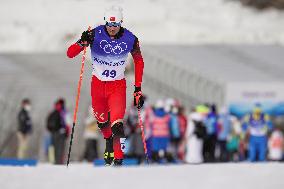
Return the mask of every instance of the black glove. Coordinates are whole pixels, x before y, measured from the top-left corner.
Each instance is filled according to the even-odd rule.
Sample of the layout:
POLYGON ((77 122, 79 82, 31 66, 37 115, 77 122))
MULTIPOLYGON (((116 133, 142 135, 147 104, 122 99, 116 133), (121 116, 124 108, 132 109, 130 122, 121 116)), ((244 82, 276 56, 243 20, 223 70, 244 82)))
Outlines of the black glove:
POLYGON ((139 109, 143 107, 144 102, 144 98, 142 94, 141 87, 136 87, 135 85, 134 95, 133 93, 134 97, 134 106, 135 106, 139 109))
POLYGON ((86 46, 87 46, 93 42, 94 38, 94 32, 93 30, 87 31, 89 30, 85 31, 84 31, 81 36, 81 39, 77 42, 81 44, 79 45, 86 46))

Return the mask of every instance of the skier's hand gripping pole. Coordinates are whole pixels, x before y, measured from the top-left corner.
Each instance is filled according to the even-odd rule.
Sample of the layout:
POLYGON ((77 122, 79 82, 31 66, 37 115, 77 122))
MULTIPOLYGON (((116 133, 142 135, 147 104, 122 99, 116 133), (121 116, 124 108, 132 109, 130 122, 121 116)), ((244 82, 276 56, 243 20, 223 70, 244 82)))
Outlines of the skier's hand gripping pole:
MULTIPOLYGON (((79 103, 81 87, 82 79, 83 77, 84 65, 86 57, 86 49, 87 45, 85 47, 84 45, 82 60, 80 75, 79 81, 78 84, 77 92, 76 103, 74 113, 73 120, 73 124, 72 128, 70 141, 68 155, 67 163, 67 167, 68 167, 70 159, 72 145, 74 132, 76 122, 77 118, 77 112, 79 103)), ((89 25, 88 31, 92 30, 91 29, 91 28, 89 25)), ((83 42, 85 43, 87 44, 87 42, 83 42)))

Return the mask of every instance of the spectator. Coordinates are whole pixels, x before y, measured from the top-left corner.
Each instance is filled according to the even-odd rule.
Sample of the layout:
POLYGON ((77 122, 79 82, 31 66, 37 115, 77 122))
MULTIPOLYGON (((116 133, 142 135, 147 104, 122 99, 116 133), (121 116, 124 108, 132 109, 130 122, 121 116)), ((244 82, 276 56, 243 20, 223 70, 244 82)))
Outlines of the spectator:
POLYGON ((231 120, 230 118, 231 123, 231 127, 230 132, 227 138, 226 147, 226 148, 228 155, 228 160, 231 161, 238 162, 236 161, 244 160, 244 158, 242 158, 240 147, 241 145, 241 140, 240 140, 242 132, 240 122, 237 117, 231 115, 231 120))
POLYGON ((165 112, 164 108, 164 104, 162 100, 158 100, 155 105, 153 113, 151 120, 151 138, 152 146, 151 144, 152 150, 152 159, 154 162, 158 162, 158 163, 164 160, 165 157, 168 162, 170 162, 174 161, 171 155, 168 151, 169 143, 170 139, 169 122, 170 118, 168 114, 165 112))
POLYGON ((98 158, 98 140, 99 134, 98 130, 97 121, 94 116, 92 107, 90 106, 88 111, 88 115, 86 119, 85 120, 85 124, 86 126, 84 132, 85 143, 84 159, 88 161, 88 162, 92 162, 94 159, 98 158))
POLYGON ((18 143, 17 158, 22 159, 27 157, 28 142, 32 131, 32 121, 30 115, 31 107, 31 103, 29 99, 23 99, 21 105, 21 109, 19 113, 18 114, 18 129, 17 133, 18 143))
POLYGON ((187 130, 185 135, 186 139, 186 143, 187 149, 186 154, 186 158, 185 158, 187 163, 202 163, 204 159, 202 154, 203 150, 203 143, 204 139, 206 136, 206 129, 203 122, 203 116, 199 113, 194 110, 193 111, 189 116, 187 130))
POLYGON ((243 133, 240 135, 239 142, 239 146, 238 151, 239 157, 239 161, 244 161, 248 159, 247 156, 248 158, 248 135, 245 134, 247 133, 243 133))
POLYGON ((215 160, 215 149, 217 141, 217 134, 218 120, 218 116, 216 108, 216 106, 212 104, 210 113, 208 114, 205 120, 205 123, 207 135, 205 139, 204 144, 203 153, 205 162, 214 162, 215 160))
POLYGON ((137 158, 139 163, 141 163, 145 155, 144 154, 144 149, 141 134, 141 130, 139 126, 138 114, 137 109, 134 105, 132 105, 129 110, 128 115, 127 113, 126 127, 125 132, 126 130, 127 139, 129 146, 128 150, 126 154, 129 158, 137 158))
POLYGON ((257 157, 259 161, 265 161, 266 159, 267 147, 267 139, 268 133, 272 128, 272 124, 268 115, 263 113, 261 108, 259 104, 256 104, 256 105, 253 110, 253 112, 245 116, 243 124, 243 128, 246 135, 249 141, 248 150, 249 161, 253 162, 257 160, 257 157))
POLYGON ((186 146, 185 139, 186 141, 186 137, 185 134, 186 136, 187 126, 187 116, 186 118, 184 107, 180 106, 179 109, 178 113, 178 117, 180 128, 181 141, 179 145, 178 153, 178 157, 181 161, 185 161, 186 146))
POLYGON ((283 149, 284 139, 283 134, 280 129, 279 130, 278 128, 274 130, 271 135, 268 142, 268 150, 269 148, 268 158, 273 161, 278 161, 282 160, 283 156, 283 149))
POLYGON ((54 110, 50 113, 47 119, 47 128, 51 135, 51 148, 54 149, 49 151, 55 152, 54 153, 54 163, 57 164, 63 164, 64 162, 64 157, 66 142, 66 140, 69 135, 70 129, 68 113, 65 108, 65 100, 61 98, 61 99, 57 100, 55 104, 54 110))
POLYGON ((164 108, 164 110, 166 113, 170 113, 171 110, 175 103, 175 100, 172 98, 166 98, 168 99, 164 100, 163 104, 164 108))
POLYGON ((227 140, 226 147, 226 149, 228 153, 228 160, 233 161, 238 161, 240 160, 239 153, 240 138, 237 134, 236 132, 232 131, 232 132, 229 136, 227 140))
MULTIPOLYGON (((223 108, 219 116, 218 123, 217 143, 220 153, 218 159, 219 161, 224 162, 228 161, 229 159, 227 148, 226 149, 227 139, 228 139, 232 129, 232 117, 228 112, 227 108, 223 107, 223 108)), ((232 139, 234 139, 233 137, 232 139)))
POLYGON ((172 106, 170 111, 169 114, 170 118, 169 122, 170 132, 170 136, 172 149, 172 153, 175 159, 176 158, 177 160, 178 154, 178 149, 181 139, 180 129, 180 125, 178 115, 178 108, 175 104, 175 106, 172 106))

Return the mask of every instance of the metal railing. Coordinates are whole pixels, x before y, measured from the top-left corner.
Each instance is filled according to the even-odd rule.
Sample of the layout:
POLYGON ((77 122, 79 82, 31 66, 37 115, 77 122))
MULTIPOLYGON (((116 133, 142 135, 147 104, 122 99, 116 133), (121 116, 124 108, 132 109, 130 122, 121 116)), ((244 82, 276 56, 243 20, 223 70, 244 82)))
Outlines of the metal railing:
POLYGON ((144 73, 144 80, 148 87, 150 87, 155 90, 157 90, 165 96, 176 98, 180 100, 188 109, 197 104, 206 102, 218 104, 218 106, 222 106, 224 103, 224 90, 225 85, 221 82, 205 76, 197 70, 188 68, 185 61, 182 65, 169 57, 161 57, 157 52, 151 52, 151 49, 146 49, 144 53, 144 57, 146 65, 144 73))

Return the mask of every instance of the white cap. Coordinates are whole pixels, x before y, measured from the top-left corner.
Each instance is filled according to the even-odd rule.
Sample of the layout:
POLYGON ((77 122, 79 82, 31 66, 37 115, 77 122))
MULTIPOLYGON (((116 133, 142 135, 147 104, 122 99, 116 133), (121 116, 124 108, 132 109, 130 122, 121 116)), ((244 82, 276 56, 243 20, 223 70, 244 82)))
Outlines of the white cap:
POLYGON ((164 108, 164 101, 162 99, 158 99, 156 102, 154 107, 158 109, 160 108, 164 108))
POLYGON ((168 114, 170 112, 172 107, 174 104, 174 99, 170 98, 167 98, 165 101, 165 106, 164 104, 165 108, 165 110, 168 114))
POLYGON ((104 20, 107 22, 114 22, 118 23, 123 21, 123 12, 122 14, 123 9, 121 7, 117 6, 111 6, 110 8, 106 9, 104 16, 104 20))

